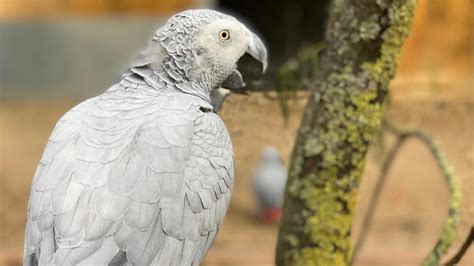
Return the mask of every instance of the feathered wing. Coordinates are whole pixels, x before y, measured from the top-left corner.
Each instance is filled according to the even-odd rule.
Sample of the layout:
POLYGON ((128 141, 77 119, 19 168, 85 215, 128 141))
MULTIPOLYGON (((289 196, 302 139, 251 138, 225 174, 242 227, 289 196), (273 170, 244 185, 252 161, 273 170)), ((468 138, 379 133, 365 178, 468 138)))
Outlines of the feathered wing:
MULTIPOLYGON (((229 203, 233 182, 233 159, 231 143, 225 126, 218 116, 210 112, 201 111, 195 100, 183 94, 164 94, 153 98, 146 95, 146 88, 139 94, 127 95, 134 90, 124 90, 119 83, 105 94, 82 103, 70 111, 59 121, 52 134, 34 177, 29 202, 25 244, 25 264, 86 264, 131 263, 135 265, 188 265, 200 263, 221 225, 229 203)), ((134 81, 134 87, 147 86, 139 81, 134 81)))

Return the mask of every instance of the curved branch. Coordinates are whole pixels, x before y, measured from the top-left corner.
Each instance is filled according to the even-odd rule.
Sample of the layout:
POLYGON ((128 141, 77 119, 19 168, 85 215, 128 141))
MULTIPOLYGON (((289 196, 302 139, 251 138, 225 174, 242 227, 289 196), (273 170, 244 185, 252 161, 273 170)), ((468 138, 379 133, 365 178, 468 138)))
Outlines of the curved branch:
POLYGON ((471 227, 470 233, 469 234, 465 241, 460 248, 456 254, 444 265, 449 266, 457 265, 468 249, 473 243, 474 241, 474 227, 471 227))
POLYGON ((386 180, 391 165, 405 140, 405 137, 401 136, 398 136, 396 141, 393 145, 389 151, 387 156, 382 165, 380 174, 371 197, 369 201, 369 205, 362 221, 361 231, 354 247, 352 262, 356 258, 358 254, 360 249, 365 242, 366 237, 369 230, 372 224, 372 218, 374 214, 378 204, 381 192, 386 180))
POLYGON ((393 133, 399 135, 403 135, 407 137, 413 137, 418 139, 428 146, 438 166, 441 170, 448 185, 451 196, 450 199, 448 212, 448 216, 445 222, 440 236, 436 244, 425 259, 422 265, 438 265, 441 258, 446 252, 451 245, 456 236, 459 220, 459 213, 461 197, 461 192, 456 178, 454 172, 447 162, 444 156, 439 148, 430 136, 426 133, 420 130, 412 129, 398 129, 387 123, 387 129, 393 133))
POLYGON ((461 198, 461 193, 454 172, 446 161, 441 151, 430 136, 426 133, 417 129, 400 129, 393 126, 385 121, 385 129, 389 132, 397 136, 397 141, 391 148, 387 157, 384 161, 382 167, 381 172, 369 204, 368 210, 363 219, 362 225, 363 225, 361 233, 357 241, 354 249, 353 258, 355 258, 364 242, 368 231, 371 225, 372 220, 382 188, 385 182, 389 169, 402 145, 408 138, 412 137, 418 139, 428 147, 443 175, 448 185, 451 196, 449 206, 448 215, 437 243, 425 259, 422 265, 438 265, 441 258, 446 252, 452 243, 456 235, 459 218, 459 210, 461 198))

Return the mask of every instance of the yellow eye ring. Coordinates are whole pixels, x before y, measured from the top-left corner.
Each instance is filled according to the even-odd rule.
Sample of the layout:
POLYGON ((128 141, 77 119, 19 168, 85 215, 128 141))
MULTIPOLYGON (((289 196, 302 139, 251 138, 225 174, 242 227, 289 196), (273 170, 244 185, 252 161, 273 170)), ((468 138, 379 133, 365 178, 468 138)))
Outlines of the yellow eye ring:
POLYGON ((230 32, 227 30, 223 30, 219 32, 219 38, 223 41, 228 41, 230 38, 230 32))

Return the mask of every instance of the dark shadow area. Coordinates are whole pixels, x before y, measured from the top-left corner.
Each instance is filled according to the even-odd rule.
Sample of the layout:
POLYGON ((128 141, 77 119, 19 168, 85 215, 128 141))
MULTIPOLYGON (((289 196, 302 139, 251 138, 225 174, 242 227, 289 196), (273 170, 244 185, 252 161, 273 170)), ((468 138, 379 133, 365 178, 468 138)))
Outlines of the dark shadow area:
POLYGON ((220 0, 218 3, 218 9, 236 16, 247 24, 251 28, 260 34, 269 50, 270 58, 269 66, 268 70, 270 74, 284 61, 295 54, 298 49, 308 44, 322 41, 324 36, 324 29, 329 1, 327 0, 316 1, 312 0, 299 0, 295 1, 287 0, 264 0, 256 2, 251 0, 243 0, 239 1, 227 0, 220 0))

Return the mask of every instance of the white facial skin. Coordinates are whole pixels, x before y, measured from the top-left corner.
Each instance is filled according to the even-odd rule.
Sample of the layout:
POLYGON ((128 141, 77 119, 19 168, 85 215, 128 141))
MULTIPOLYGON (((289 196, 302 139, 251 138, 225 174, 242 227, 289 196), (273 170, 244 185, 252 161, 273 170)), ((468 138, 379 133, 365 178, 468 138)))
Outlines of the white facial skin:
POLYGON ((190 73, 190 79, 197 79, 201 77, 204 71, 211 70, 217 79, 217 83, 224 81, 236 67, 237 61, 243 56, 252 40, 252 36, 248 29, 236 20, 232 19, 219 19, 203 27, 198 35, 199 36, 193 48, 194 62, 194 66, 190 73))

